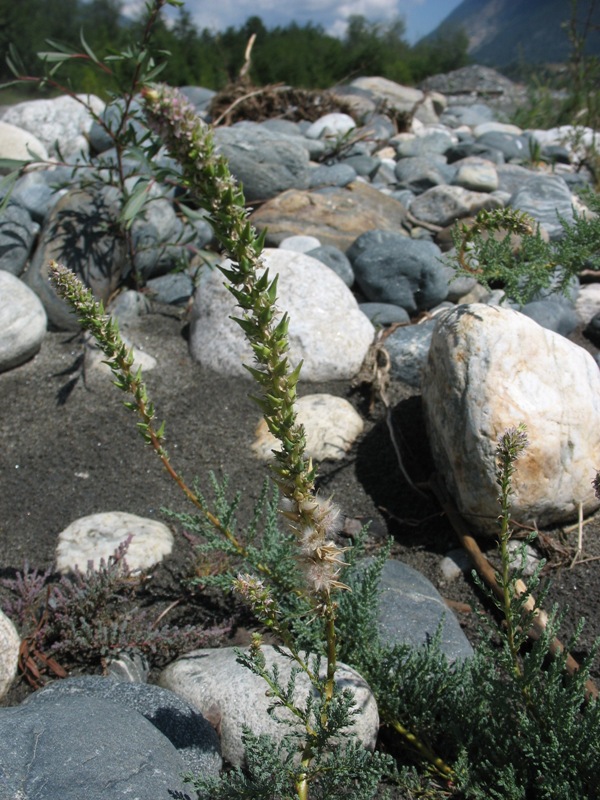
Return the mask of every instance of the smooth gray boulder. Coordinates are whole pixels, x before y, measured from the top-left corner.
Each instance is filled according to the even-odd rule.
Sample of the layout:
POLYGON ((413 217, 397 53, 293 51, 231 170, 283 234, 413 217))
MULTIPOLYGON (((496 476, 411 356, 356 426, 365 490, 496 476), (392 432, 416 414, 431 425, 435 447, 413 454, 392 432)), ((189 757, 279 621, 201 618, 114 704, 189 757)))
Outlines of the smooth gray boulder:
POLYGON ((132 709, 98 697, 62 696, 44 699, 34 695, 30 701, 20 706, 0 709, 0 800, 121 800, 170 800, 174 797, 191 798, 182 778, 187 766, 174 746, 150 721, 132 709))
POLYGON ((215 130, 215 142, 219 150, 228 160, 231 173, 243 184, 245 197, 249 201, 270 199, 288 189, 307 189, 309 184, 309 155, 307 149, 288 136, 283 136, 254 123, 242 122, 228 128, 220 127, 215 130))
POLYGON ((410 239, 398 233, 380 230, 370 230, 358 237, 346 254, 352 265, 357 282, 368 301, 389 303, 403 307, 411 315, 420 310, 429 309, 443 301, 448 294, 448 282, 445 269, 441 263, 441 250, 430 241, 410 239))
POLYGON ((389 559, 384 563, 379 586, 378 619, 378 630, 381 641, 387 645, 406 644, 416 648, 428 644, 433 638, 441 625, 440 650, 451 661, 467 658, 473 655, 473 648, 464 634, 456 617, 448 607, 439 593, 430 581, 415 569, 397 560, 389 559))
MULTIPOLYGON (((359 310, 356 300, 344 282, 326 265, 306 254, 280 249, 265 249, 262 258, 271 278, 278 274, 277 305, 280 312, 289 313, 289 363, 295 365, 302 360, 302 379, 306 381, 347 380, 357 374, 373 339, 374 329, 367 317, 359 310)), ((240 327, 232 318, 241 314, 233 297, 226 287, 222 273, 216 270, 209 274, 196 293, 191 317, 190 350, 193 358, 200 363, 223 374, 251 377, 243 365, 255 363, 253 353, 240 327)))
POLYGON ((144 683, 121 682, 110 677, 90 675, 52 682, 33 695, 36 703, 66 697, 95 698, 112 702, 124 709, 129 709, 142 715, 170 741, 184 762, 186 771, 209 775, 218 775, 222 766, 219 740, 215 729, 199 712, 173 692, 161 687, 144 683))

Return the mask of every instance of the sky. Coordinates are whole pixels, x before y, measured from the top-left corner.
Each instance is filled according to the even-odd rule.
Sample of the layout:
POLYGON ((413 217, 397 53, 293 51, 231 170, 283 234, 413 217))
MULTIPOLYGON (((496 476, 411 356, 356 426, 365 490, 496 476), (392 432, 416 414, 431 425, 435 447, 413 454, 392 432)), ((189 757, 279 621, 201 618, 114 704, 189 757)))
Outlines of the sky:
MULTIPOLYGON (((320 25, 331 35, 343 37, 348 16, 360 14, 372 22, 388 22, 401 18, 405 21, 408 41, 412 44, 435 28, 462 0, 185 0, 184 7, 190 14, 198 29, 207 28, 215 31, 222 30, 229 26, 240 27, 248 17, 255 15, 260 17, 267 28, 279 25, 284 26, 294 21, 302 26, 310 22, 320 25)), ((125 13, 133 13, 139 8, 140 0, 130 0, 124 3, 125 13)))

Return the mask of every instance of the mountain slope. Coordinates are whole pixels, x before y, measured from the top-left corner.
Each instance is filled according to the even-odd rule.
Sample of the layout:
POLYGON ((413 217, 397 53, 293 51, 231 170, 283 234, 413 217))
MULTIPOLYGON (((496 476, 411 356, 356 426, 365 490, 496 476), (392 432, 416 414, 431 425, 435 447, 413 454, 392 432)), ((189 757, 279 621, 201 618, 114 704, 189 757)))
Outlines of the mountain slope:
MULTIPOLYGON (((571 13, 570 4, 564 0, 464 0, 426 39, 430 41, 462 27, 469 39, 469 56, 478 63, 496 66, 505 66, 519 61, 529 63, 565 62, 569 58, 570 44, 563 23, 568 22, 571 13)), ((589 9, 593 7, 592 22, 596 29, 588 34, 586 52, 600 55, 600 2, 593 0, 578 0, 578 19, 584 21, 589 9)))

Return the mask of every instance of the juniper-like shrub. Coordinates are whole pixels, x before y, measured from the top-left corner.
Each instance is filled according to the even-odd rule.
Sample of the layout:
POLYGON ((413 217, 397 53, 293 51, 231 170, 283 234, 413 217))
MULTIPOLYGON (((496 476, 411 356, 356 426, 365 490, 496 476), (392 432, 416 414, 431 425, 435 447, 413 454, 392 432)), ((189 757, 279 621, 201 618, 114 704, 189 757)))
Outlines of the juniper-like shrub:
POLYGON ((583 215, 574 209, 574 221, 571 225, 558 216, 564 231, 562 238, 546 242, 542 237, 538 225, 527 214, 508 208, 479 212, 471 227, 459 222, 454 229, 455 257, 459 275, 473 276, 489 290, 502 287, 507 298, 519 304, 524 304, 536 298, 541 291, 568 294, 573 278, 585 270, 600 270, 600 196, 588 191, 584 197, 592 215, 583 215), (515 244, 515 235, 520 240, 515 244))

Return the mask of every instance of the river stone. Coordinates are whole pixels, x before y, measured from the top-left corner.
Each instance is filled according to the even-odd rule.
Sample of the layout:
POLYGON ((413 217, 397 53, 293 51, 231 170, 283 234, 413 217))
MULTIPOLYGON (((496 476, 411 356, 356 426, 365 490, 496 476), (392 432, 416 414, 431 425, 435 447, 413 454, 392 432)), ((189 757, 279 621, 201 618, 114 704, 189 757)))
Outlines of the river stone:
POLYGON ((426 577, 408 565, 390 558, 384 564, 380 578, 377 621, 379 636, 385 645, 405 644, 415 648, 422 647, 432 640, 441 624, 440 650, 451 662, 473 656, 473 650, 457 619, 434 586, 426 577))
POLYGON ((170 800, 188 797, 182 778, 186 764, 174 746, 155 726, 136 711, 97 697, 65 696, 44 700, 33 697, 21 706, 0 709, 0 800, 115 800, 119 798, 141 798, 151 800, 170 800))
POLYGON ((530 179, 527 183, 516 190, 510 201, 510 206, 529 215, 540 224, 541 229, 547 231, 551 239, 560 239, 565 232, 559 218, 559 214, 569 225, 574 222, 573 201, 570 189, 566 183, 561 177, 554 175, 538 175, 530 179))
POLYGON ((324 115, 311 124, 305 132, 306 137, 312 139, 326 138, 341 139, 351 132, 356 126, 356 122, 352 117, 344 113, 337 112, 324 115))
POLYGON ((32 220, 27 210, 19 204, 10 201, 0 214, 0 270, 7 271, 19 277, 24 271, 34 241, 40 226, 32 220))
MULTIPOLYGON (((176 693, 220 727, 222 757, 234 766, 242 766, 245 760, 244 749, 241 737, 243 725, 249 727, 254 734, 268 734, 277 743, 291 728, 276 722, 267 712, 271 702, 265 682, 237 661, 237 648, 202 649, 193 651, 179 658, 162 672, 159 678, 160 685, 176 693)), ((376 742, 379 724, 376 701, 364 679, 352 668, 338 662, 336 676, 337 685, 342 689, 349 689, 354 693, 357 707, 360 711, 351 730, 363 747, 372 750, 376 742)), ((287 686, 293 661, 271 646, 264 644, 261 648, 269 671, 277 664, 282 685, 287 686)), ((302 672, 296 678, 295 702, 302 704, 311 687, 306 675, 302 672)), ((289 720, 288 712, 278 709, 277 716, 289 720)), ((324 675, 326 665, 322 662, 320 675, 324 675)))
POLYGON ((498 530, 498 489, 495 476, 495 452, 498 439, 508 428, 526 423, 530 445, 517 462, 513 485, 512 514, 517 523, 546 525, 559 524, 577 516, 580 502, 586 515, 599 506, 592 484, 597 469, 600 446, 600 373, 592 355, 563 337, 545 329, 516 310, 473 303, 442 313, 434 330, 429 357, 423 375, 422 390, 425 415, 434 461, 459 509, 473 527, 473 533, 496 534, 498 530))
MULTIPOLYGON (((277 308, 289 314, 290 365, 295 365, 302 359, 302 378, 306 381, 345 380, 353 378, 361 366, 374 336, 373 326, 359 308, 356 300, 344 282, 325 264, 305 254, 276 249, 266 249, 263 254, 263 261, 271 276, 279 275, 277 308)), ((242 364, 253 365, 253 353, 239 325, 230 318, 242 314, 225 285, 221 271, 212 271, 196 293, 192 312, 190 334, 190 350, 193 358, 203 365, 223 374, 251 377, 242 364)))
MULTIPOLYGON (((298 422, 304 426, 306 437, 306 455, 316 461, 329 460, 338 460, 343 459, 363 430, 364 424, 362 418, 348 401, 343 398, 323 393, 300 397, 296 404, 298 422)), ((273 449, 280 450, 280 444, 269 431, 265 420, 261 419, 255 434, 255 440, 252 446, 254 453, 263 460, 273 460, 273 449)))
POLYGON ((65 94, 52 99, 40 99, 27 101, 10 106, 3 116, 3 122, 13 124, 31 133, 41 141, 50 155, 57 156, 59 147, 62 158, 67 159, 89 152, 89 136, 94 120, 86 105, 90 107, 95 114, 101 114, 106 104, 99 98, 93 95, 77 95, 77 99, 65 94))
POLYGON ((173 535, 166 525, 156 520, 144 518, 126 512, 106 512, 91 515, 77 519, 59 534, 56 552, 56 569, 64 574, 77 568, 84 573, 90 561, 96 568, 102 559, 107 562, 121 544, 132 536, 125 557, 129 569, 133 571, 149 569, 171 553, 173 545, 173 535))
POLYGON ((48 281, 48 263, 55 260, 72 270, 92 291, 97 300, 101 300, 105 303, 120 285, 126 266, 126 253, 123 241, 112 234, 119 215, 118 207, 102 192, 77 189, 71 190, 56 203, 42 231, 39 242, 24 279, 42 300, 51 324, 60 330, 79 330, 79 324, 66 302, 58 297, 48 281))
MULTIPOLYGON (((0 159, 14 159, 26 161, 46 161, 49 155, 46 148, 39 138, 32 133, 2 119, 0 123, 0 159)), ((0 167, 0 175, 5 175, 13 171, 10 166, 0 167)))
POLYGON ((398 233, 379 230, 370 230, 358 237, 347 254, 351 262, 358 283, 367 300, 374 302, 391 303, 402 307, 410 314, 433 307, 445 299, 448 292, 448 282, 445 271, 441 263, 441 251, 432 241, 409 239, 398 233))
POLYGON ((299 234, 315 236, 323 245, 332 245, 343 251, 348 249, 359 233, 375 228, 398 231, 406 220, 406 209, 401 203, 363 182, 355 182, 346 187, 327 187, 311 191, 290 190, 265 203, 251 215, 251 221, 261 233, 266 228, 266 243, 276 248, 285 237, 299 234))
POLYGON ((218 775, 222 766, 219 741, 215 729, 199 712, 173 692, 155 685, 125 682, 98 675, 86 675, 53 682, 35 693, 35 703, 66 697, 76 697, 99 698, 141 714, 171 742, 184 762, 185 771, 200 774, 218 775))
POLYGON ((0 269, 0 372, 11 369, 25 362, 37 353, 46 334, 47 318, 42 303, 32 290, 17 277, 6 271, 0 269))
POLYGON ((425 191, 435 186, 447 184, 453 179, 455 172, 454 168, 448 165, 443 157, 435 155, 428 157, 404 157, 395 164, 394 172, 399 189, 407 189, 417 194, 425 191))
POLYGON ((426 95, 422 90, 401 85, 383 77, 370 76, 355 79, 350 85, 356 88, 365 90, 379 102, 385 101, 388 107, 415 117, 419 121, 426 125, 438 123, 438 116, 433 98, 426 95))
POLYGON ((498 176, 495 165, 491 162, 483 159, 473 157, 455 163, 456 171, 454 178, 454 184, 473 191, 480 192, 492 192, 498 189, 498 176))
POLYGON ((391 363, 391 373, 393 377, 415 388, 419 388, 421 383, 421 374, 427 359, 436 320, 431 319, 414 325, 402 326, 393 331, 385 340, 385 347, 390 357, 391 363))
POLYGON ((255 123, 241 122, 228 128, 222 127, 215 129, 215 141, 220 153, 226 157, 232 174, 243 184, 245 197, 249 201, 270 199, 291 188, 303 189, 308 186, 309 174, 309 157, 307 149, 298 141, 291 137, 278 134, 255 123))
POLYGON ((8 690, 17 673, 19 655, 21 640, 19 635, 12 621, 0 610, 0 699, 4 696, 8 690))
POLYGON ((460 186, 434 186, 415 198, 410 207, 410 212, 416 219, 442 227, 448 226, 454 220, 470 215, 475 215, 482 209, 491 210, 502 206, 501 202, 495 197, 487 193, 471 191, 460 186))

